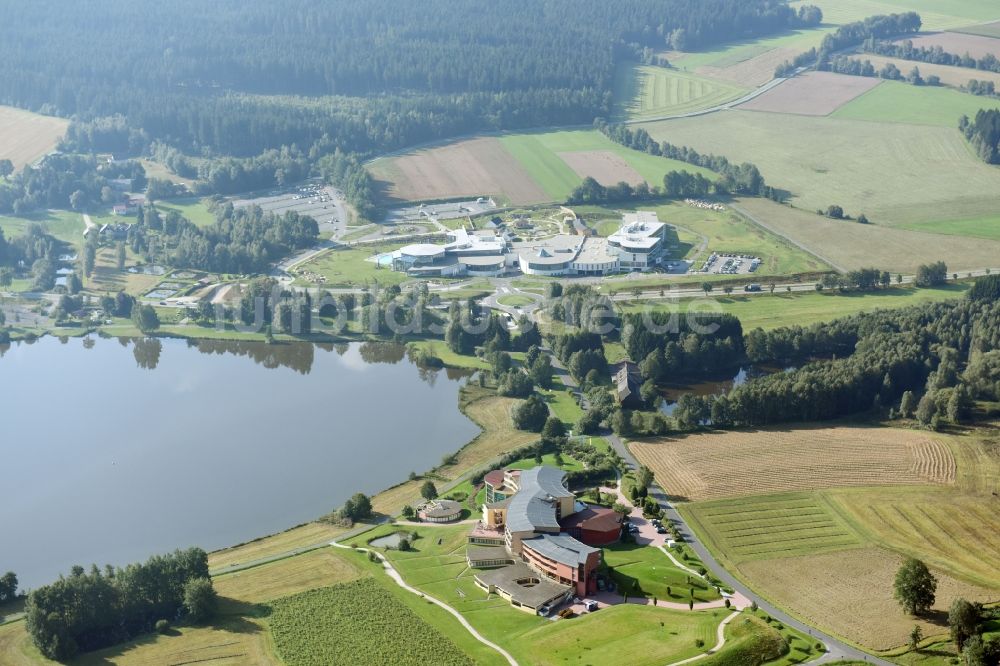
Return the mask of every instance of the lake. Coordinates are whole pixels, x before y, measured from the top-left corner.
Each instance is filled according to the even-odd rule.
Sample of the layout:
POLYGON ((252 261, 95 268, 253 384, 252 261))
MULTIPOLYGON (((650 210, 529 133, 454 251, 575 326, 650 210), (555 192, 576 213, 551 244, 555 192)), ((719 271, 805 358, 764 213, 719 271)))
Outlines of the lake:
POLYGON ((463 372, 420 369, 406 358, 403 347, 383 342, 331 345, 103 338, 83 339, 45 338, 0 349, 0 571, 15 570, 25 588, 45 584, 75 564, 122 565, 157 553, 195 545, 211 550, 276 532, 316 518, 339 506, 354 492, 374 493, 406 479, 409 471, 426 471, 474 437, 480 429, 456 409, 463 372))

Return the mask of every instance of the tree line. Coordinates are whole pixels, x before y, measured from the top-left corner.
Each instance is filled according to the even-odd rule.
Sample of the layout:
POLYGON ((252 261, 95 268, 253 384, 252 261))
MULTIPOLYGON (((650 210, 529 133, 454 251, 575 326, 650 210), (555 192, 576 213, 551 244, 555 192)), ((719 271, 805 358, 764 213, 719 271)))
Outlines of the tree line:
MULTIPOLYGON (((719 173, 719 178, 712 183, 712 189, 718 193, 731 193, 765 197, 780 201, 783 197, 782 192, 767 184, 757 167, 751 163, 732 164, 726 157, 709 154, 702 154, 686 146, 679 147, 664 141, 659 143, 651 137, 645 129, 633 129, 621 124, 609 124, 601 118, 594 122, 595 127, 611 140, 626 147, 653 155, 681 161, 719 173)), ((687 186, 688 181, 675 175, 672 179, 680 186, 687 186)), ((673 183, 669 184, 665 180, 664 186, 667 191, 676 191, 673 183)))
POLYGON ((898 41, 888 41, 871 38, 864 43, 865 51, 884 56, 899 58, 903 60, 924 62, 933 64, 953 66, 992 72, 1000 72, 1000 60, 993 53, 988 53, 979 58, 975 58, 967 52, 963 55, 946 52, 941 46, 925 47, 914 47, 912 40, 898 41))
POLYGON ((138 635, 152 631, 160 620, 173 621, 187 613, 196 621, 207 619, 213 608, 214 596, 209 575, 207 554, 200 547, 152 557, 144 563, 115 568, 109 565, 103 571, 94 566, 87 572, 80 566, 73 567, 69 576, 33 590, 28 597, 25 608, 27 630, 34 644, 45 657, 60 661, 68 660, 79 653, 92 651, 124 642, 138 635))

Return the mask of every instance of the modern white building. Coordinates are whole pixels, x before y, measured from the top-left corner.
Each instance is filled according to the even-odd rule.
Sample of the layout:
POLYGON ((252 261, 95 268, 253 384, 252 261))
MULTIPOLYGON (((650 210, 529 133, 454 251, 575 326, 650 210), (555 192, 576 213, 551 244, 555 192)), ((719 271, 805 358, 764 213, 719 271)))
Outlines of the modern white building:
POLYGON ((392 269, 416 276, 429 277, 471 275, 494 277, 515 269, 526 275, 559 276, 602 276, 627 271, 646 271, 661 263, 666 249, 667 225, 659 221, 654 211, 624 214, 622 226, 609 238, 563 234, 541 239, 511 242, 494 230, 472 231, 460 229, 448 233, 449 242, 443 245, 425 244, 408 245, 392 254, 392 269))
POLYGON ((623 215, 623 223, 617 232, 608 237, 607 241, 611 252, 618 255, 620 266, 625 271, 645 271, 659 264, 662 260, 665 248, 666 225, 659 221, 656 212, 645 212, 630 213, 623 215))

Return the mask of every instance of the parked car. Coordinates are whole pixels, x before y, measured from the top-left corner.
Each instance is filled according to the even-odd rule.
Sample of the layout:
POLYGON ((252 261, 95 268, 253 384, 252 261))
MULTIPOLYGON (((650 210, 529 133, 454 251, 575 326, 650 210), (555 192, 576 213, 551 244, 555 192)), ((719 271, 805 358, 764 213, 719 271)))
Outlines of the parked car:
POLYGON ((667 533, 667 529, 662 526, 658 526, 656 530, 658 534, 665 534, 667 533))
POLYGON ((593 600, 588 600, 584 602, 585 609, 589 612, 593 612, 598 611, 599 607, 597 602, 593 600))

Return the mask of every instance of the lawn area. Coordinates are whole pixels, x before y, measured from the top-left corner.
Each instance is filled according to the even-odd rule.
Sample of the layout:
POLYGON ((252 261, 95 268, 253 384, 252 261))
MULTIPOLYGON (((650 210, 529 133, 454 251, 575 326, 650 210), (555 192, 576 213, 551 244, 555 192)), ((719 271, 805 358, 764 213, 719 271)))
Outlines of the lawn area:
POLYGON ((310 591, 274 602, 268 622, 273 634, 276 651, 288 666, 308 666, 334 663, 377 664, 388 663, 422 665, 427 663, 457 665, 474 663, 452 641, 391 595, 387 595, 379 583, 369 578, 331 587, 310 591))
POLYGON ((619 65, 615 83, 615 98, 616 112, 621 118, 633 119, 682 114, 716 106, 740 97, 748 89, 734 85, 701 77, 674 69, 624 62, 619 65))
POLYGON ((37 223, 49 234, 59 240, 69 244, 78 249, 82 247, 84 239, 82 234, 85 228, 82 216, 78 213, 67 211, 45 211, 26 214, 20 217, 0 216, 0 226, 6 238, 10 239, 22 235, 30 224, 37 223))
POLYGON ((577 403, 571 391, 563 385, 558 378, 554 378, 552 388, 547 390, 539 388, 539 392, 548 404, 551 412, 565 424, 572 427, 583 415, 583 411, 577 403))
POLYGON ((628 604, 605 609, 569 620, 559 620, 525 633, 512 642, 518 646, 517 656, 523 656, 524 663, 554 666, 568 663, 649 665, 671 663, 703 653, 716 643, 715 636, 717 626, 728 613, 723 611, 693 613, 628 604), (696 646, 696 640, 703 641, 703 647, 696 646))
POLYGON ((410 342, 409 345, 417 349, 422 349, 442 360, 446 367, 476 369, 490 369, 490 364, 483 360, 475 356, 464 355, 454 352, 443 340, 429 339, 410 342))
POLYGON ((186 197, 172 200, 156 201, 156 208, 163 210, 175 210, 194 224, 200 227, 205 227, 210 226, 216 222, 215 214, 208 209, 208 200, 196 197, 186 197))
POLYGON ((816 659, 822 654, 815 646, 815 641, 804 634, 789 628, 774 620, 767 622, 767 615, 760 611, 754 612, 746 610, 727 625, 725 631, 726 645, 718 654, 708 657, 703 663, 712 666, 721 666, 735 663, 764 664, 771 666, 786 666, 816 659))
POLYGON ((552 132, 504 135, 500 139, 501 143, 521 164, 526 171, 554 201, 565 201, 573 189, 584 180, 560 157, 559 153, 607 151, 617 156, 649 183, 654 185, 661 184, 664 176, 668 171, 677 170, 700 174, 713 179, 712 172, 677 161, 654 156, 627 148, 613 142, 595 130, 565 130, 552 132))
POLYGON ((604 560, 612 570, 611 576, 616 581, 618 593, 628 593, 630 597, 640 596, 678 603, 686 603, 693 598, 696 603, 718 600, 720 596, 715 589, 704 580, 676 567, 662 551, 654 547, 632 543, 620 543, 604 548, 604 560))
MULTIPOLYGON (((888 123, 902 123, 957 128, 959 119, 963 114, 973 118, 977 111, 986 108, 1000 108, 1000 100, 969 94, 945 87, 916 86, 906 83, 893 81, 884 82, 836 110, 831 116, 835 118, 888 123)), ((896 60, 898 66, 909 67, 910 63, 896 60)), ((969 70, 969 78, 975 78, 975 70, 969 70)), ((923 63, 912 63, 917 66, 923 63)))
POLYGON ((961 297, 969 288, 969 283, 961 282, 938 288, 921 289, 913 287, 892 288, 866 293, 825 291, 821 293, 807 292, 781 292, 749 296, 736 293, 728 297, 714 297, 710 299, 680 300, 670 302, 632 301, 619 304, 623 312, 661 311, 684 313, 693 303, 700 307, 698 311, 708 311, 707 303, 715 303, 721 311, 739 317, 745 331, 755 328, 771 329, 789 325, 790 321, 802 327, 863 312, 906 307, 924 303, 961 297))
POLYGON ((396 250, 403 245, 401 242, 383 245, 333 249, 325 252, 310 260, 295 267, 292 272, 298 275, 296 284, 313 284, 303 280, 302 275, 313 274, 325 277, 327 281, 321 284, 328 287, 361 285, 375 282, 384 286, 404 283, 410 278, 404 273, 396 272, 386 267, 379 267, 371 260, 375 255, 396 250))
MULTIPOLYGON (((642 125, 654 139, 690 146, 699 151, 724 155, 733 162, 751 161, 758 166, 767 182, 790 193, 790 203, 809 212, 837 203, 850 215, 866 214, 875 224, 899 224, 908 222, 970 218, 994 214, 1000 205, 1000 170, 981 162, 971 151, 957 127, 957 115, 945 126, 863 121, 853 119, 731 110, 705 116, 642 125)), ((826 235, 826 245, 837 235, 826 235)))
POLYGON ((521 307, 527 305, 529 305, 535 301, 529 297, 517 294, 508 294, 497 298, 498 303, 511 307, 521 307))

